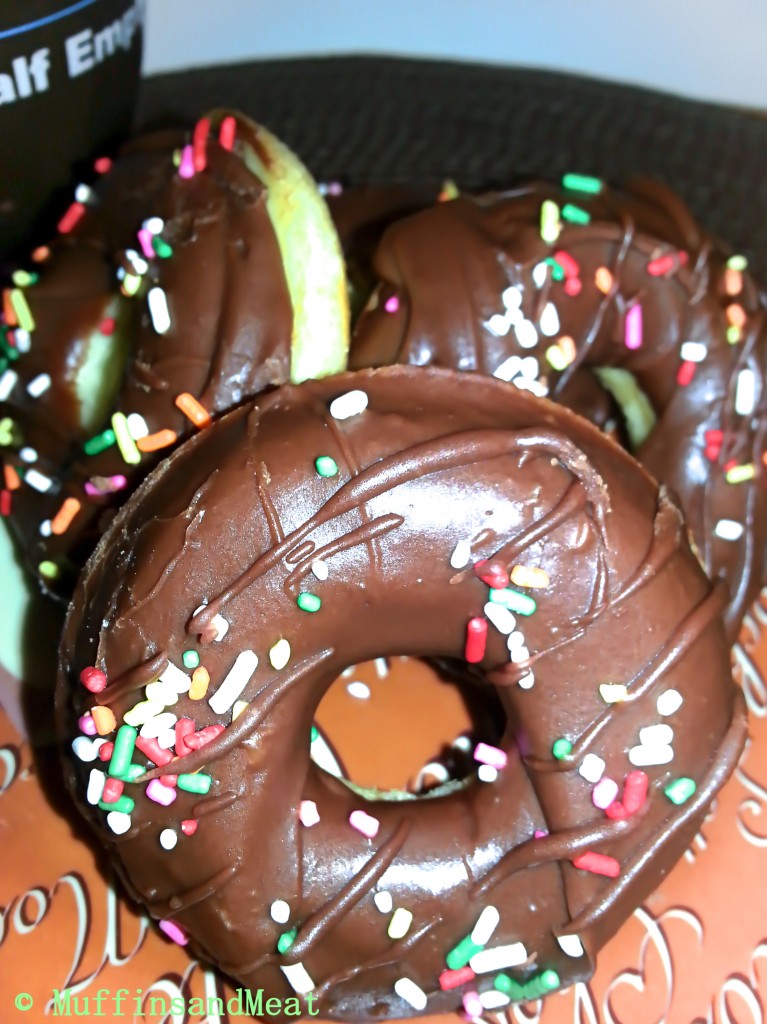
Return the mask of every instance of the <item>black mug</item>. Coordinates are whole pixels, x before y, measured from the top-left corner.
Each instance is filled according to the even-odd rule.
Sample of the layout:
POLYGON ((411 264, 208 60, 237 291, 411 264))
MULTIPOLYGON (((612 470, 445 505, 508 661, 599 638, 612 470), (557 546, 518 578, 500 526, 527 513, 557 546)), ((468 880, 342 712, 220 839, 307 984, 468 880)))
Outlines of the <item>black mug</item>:
POLYGON ((46 227, 46 214, 53 218, 55 204, 60 213, 79 173, 88 178, 88 162, 109 152, 129 129, 139 81, 146 0, 0 0, 0 254, 8 257, 24 241, 31 242, 30 231, 46 227))

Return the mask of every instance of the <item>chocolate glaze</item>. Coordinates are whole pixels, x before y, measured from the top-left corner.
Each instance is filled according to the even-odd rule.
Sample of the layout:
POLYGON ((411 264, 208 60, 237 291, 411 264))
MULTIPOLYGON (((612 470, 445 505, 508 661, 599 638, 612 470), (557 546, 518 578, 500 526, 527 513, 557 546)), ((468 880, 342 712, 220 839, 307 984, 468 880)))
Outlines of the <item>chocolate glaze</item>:
POLYGON ((621 194, 603 186, 597 196, 537 183, 500 196, 444 202, 389 227, 373 258, 381 283, 377 297, 356 326, 350 368, 404 362, 511 376, 508 357, 526 357, 529 368, 515 371, 514 383, 563 402, 602 426, 615 419, 615 407, 591 372, 598 367, 619 367, 631 372, 656 412, 656 427, 634 454, 678 495, 702 562, 711 576, 725 579, 731 591, 726 624, 733 641, 743 616, 767 576, 767 510, 764 455, 767 444, 767 327, 758 289, 747 273, 729 274, 723 250, 701 230, 678 198, 660 185, 641 182, 621 194), (490 319, 505 312, 502 293, 511 286, 517 289, 529 334, 521 345, 515 326, 490 319), (544 201, 556 205, 562 230, 552 242, 542 240, 541 221, 544 201), (555 370, 546 353, 563 336, 573 339, 576 358, 555 370), (638 306, 642 321, 641 345, 629 349, 625 341, 628 311, 638 306), (741 372, 753 374, 754 396, 739 413, 736 400, 741 372), (554 278, 553 262, 562 253, 560 274, 568 258, 575 261, 575 284, 554 278), (753 478, 729 484, 724 475, 730 466, 753 467, 753 478), (745 529, 737 539, 724 539, 714 532, 722 519, 745 529), (703 361, 688 364, 684 342, 700 342, 703 361), (556 309, 555 329, 545 334, 541 318, 548 306, 556 309), (596 286, 598 269, 610 271, 606 291, 596 286), (710 431, 723 431, 723 443, 710 446, 710 431), (691 379, 682 387, 677 378, 691 372, 691 379), (589 224, 573 223, 573 215, 589 224))
POLYGON ((281 388, 225 416, 165 460, 124 507, 98 546, 76 589, 62 642, 57 703, 61 735, 68 745, 78 731, 77 718, 98 703, 112 708, 118 724, 168 662, 180 668, 184 651, 197 651, 216 691, 242 650, 257 652, 259 664, 241 696, 249 704, 236 719, 182 693, 171 711, 202 726, 224 725, 212 742, 163 769, 135 750, 133 761, 148 769, 141 781, 124 785, 135 802, 126 834, 116 835, 83 796, 90 767, 67 752, 65 772, 78 804, 114 859, 129 890, 157 918, 173 920, 189 935, 192 948, 248 987, 284 997, 294 994, 282 968, 301 963, 313 981, 321 1016, 348 1021, 413 1015, 414 1010, 393 988, 405 976, 428 994, 427 1013, 453 1010, 468 990, 492 988, 495 971, 447 992, 438 985, 446 954, 472 930, 484 906, 497 906, 501 920, 488 946, 523 942, 528 959, 504 973, 533 990, 547 969, 564 985, 590 977, 596 951, 683 854, 712 799, 736 763, 746 737, 743 698, 732 682, 722 611, 725 589, 708 581, 689 547, 680 513, 672 498, 617 445, 571 411, 484 377, 400 366, 281 388), (490 590, 473 569, 450 566, 457 543, 470 540, 471 560, 541 568, 550 578, 544 589, 510 588, 535 597, 537 610, 515 621, 527 654, 511 662, 505 636, 491 624, 480 669, 504 706, 508 725, 499 745, 509 758, 495 782, 478 781, 419 801, 368 799, 318 769, 310 758, 310 732, 315 708, 336 675, 349 664, 392 654, 463 658, 468 621, 482 615, 490 590), (641 728, 663 723, 673 728, 673 761, 648 767, 649 798, 624 819, 597 809, 580 768, 587 753, 598 756, 621 790, 641 728), (213 778, 206 797, 179 790, 170 808, 147 799, 144 782, 180 768, 213 778), (393 940, 372 897, 383 889, 414 916, 406 936, 393 940), (569 862, 584 850, 616 857, 621 870, 614 880, 576 868, 569 862), (353 388, 368 394, 367 410, 341 422, 328 413, 329 401, 353 388), (77 681, 80 671, 94 665, 106 672, 108 687, 95 697, 77 681), (697 792, 678 807, 663 792, 670 779, 694 779, 697 792), (363 809, 379 822, 376 836, 368 839, 349 824, 349 813, 363 809), (625 683, 627 700, 607 705, 599 691, 602 683, 625 683), (655 702, 671 688, 683 698, 680 708, 662 718, 655 702), (302 800, 315 801, 321 821, 309 828, 298 821, 302 800), (280 639, 291 644, 287 665, 273 668, 269 652, 280 639), (566 956, 555 937, 578 934, 583 954, 566 956), (323 478, 312 465, 323 454, 336 460, 338 475, 323 478), (288 901, 290 920, 281 926, 269 917, 273 900, 288 901), (296 609, 302 591, 323 600, 315 614, 296 609), (175 849, 163 850, 158 837, 168 827, 179 835, 175 849), (278 954, 279 934, 295 927, 293 946, 278 954), (557 761, 551 745, 569 739, 571 752, 557 761), (311 569, 319 558, 329 569, 324 582, 311 569), (183 835, 180 821, 198 821, 194 835, 183 835))
POLYGON ((73 232, 57 236, 44 263, 31 265, 41 278, 23 291, 35 322, 28 349, 11 364, 19 379, 7 401, 0 403, 0 420, 9 416, 15 424, 13 445, 3 448, 3 460, 23 472, 22 448, 32 448, 38 455, 33 467, 51 479, 50 489, 43 493, 24 483, 12 494, 10 522, 33 571, 50 591, 68 596, 76 573, 101 534, 105 519, 167 450, 143 454, 138 465, 127 465, 116 444, 97 455, 84 454, 83 443, 109 426, 113 412, 141 415, 150 434, 168 428, 182 438, 195 429, 174 403, 177 395, 188 391, 213 416, 289 376, 292 311, 278 245, 265 205, 265 191, 238 154, 237 143, 230 153, 211 136, 206 147, 207 167, 189 178, 181 177, 172 159, 175 150, 189 140, 184 135, 164 133, 133 141, 97 186, 73 232), (85 340, 108 318, 117 319, 111 342, 122 349, 111 395, 107 386, 100 422, 82 426, 74 379, 85 358, 85 340), (172 256, 148 260, 136 234, 149 216, 165 222, 159 237, 172 248, 172 256), (133 249, 148 265, 135 296, 121 293, 118 275, 136 265, 124 251, 133 249), (148 306, 148 292, 157 287, 165 293, 171 324, 166 333, 157 333, 148 306), (67 497, 75 497, 83 506, 63 534, 43 535, 67 497), (27 392, 27 384, 43 373, 51 375, 51 387, 36 399, 27 392), (53 579, 38 569, 45 562, 54 563, 59 575, 53 579), (90 480, 104 493, 93 496, 84 489, 90 480), (116 489, 108 481, 117 475, 126 481, 116 489))

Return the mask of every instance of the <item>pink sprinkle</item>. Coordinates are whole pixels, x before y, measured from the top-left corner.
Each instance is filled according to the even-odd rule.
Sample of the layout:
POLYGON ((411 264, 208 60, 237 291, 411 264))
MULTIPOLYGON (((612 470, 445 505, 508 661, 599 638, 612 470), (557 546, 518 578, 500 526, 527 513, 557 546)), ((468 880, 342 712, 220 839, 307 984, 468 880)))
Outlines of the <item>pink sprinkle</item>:
POLYGON ((560 250, 554 253, 554 258, 562 268, 567 278, 578 277, 580 268, 577 262, 568 252, 560 250))
POLYGON ((505 768, 507 763, 507 756, 504 751, 496 747, 480 741, 475 748, 473 757, 478 762, 490 765, 498 770, 505 768))
POLYGON ((109 157, 105 156, 96 159, 94 163, 94 168, 98 174, 102 174, 107 173, 110 169, 112 165, 112 161, 109 157))
POLYGON ((160 920, 158 923, 159 928, 173 941, 182 946, 188 944, 188 937, 181 927, 173 921, 167 920, 160 920))
POLYGON ((580 279, 576 277, 567 277, 564 283, 564 290, 567 295, 573 297, 577 296, 582 291, 582 283, 580 279))
POLYGON ((678 368, 676 380, 678 385, 684 387, 690 384, 694 376, 696 368, 695 362, 689 361, 683 361, 678 368))
POLYGON ((351 813, 349 819, 349 823, 357 830, 368 838, 372 839, 377 835, 380 825, 379 821, 362 810, 356 810, 351 813))
POLYGON ((649 262, 647 266, 647 271, 650 276, 661 276, 666 274, 673 270, 675 266, 675 257, 671 254, 666 254, 655 259, 649 262))
POLYGON ((178 172, 180 177, 187 179, 193 177, 195 173, 193 150, 191 145, 187 145, 183 147, 181 160, 178 172))
POLYGON ((547 831, 538 829, 534 833, 534 839, 540 839, 548 836, 549 834, 547 831))
POLYGON ((462 1002, 465 1011, 470 1018, 480 1018, 483 1012, 483 1007, 477 991, 471 991, 464 994, 462 1002))
POLYGON ((127 479, 123 474, 119 474, 106 478, 102 478, 108 486, 98 486, 87 480, 84 485, 84 489, 87 494, 92 497, 97 496, 103 496, 121 490, 127 486, 127 479))
POLYGON ((462 968, 450 970, 450 969, 443 970, 439 976, 439 981, 440 987, 444 992, 460 986, 472 980, 476 977, 475 972, 467 965, 462 968))
POLYGON ((231 151, 234 144, 236 132, 236 119, 232 116, 228 115, 223 120, 220 126, 219 133, 219 144, 226 150, 231 151))
POLYGON ((320 821, 320 816, 315 802, 310 800, 302 800, 300 805, 299 814, 300 821, 306 827, 311 827, 320 821))
POLYGON ((638 350, 642 345, 642 335, 643 331, 642 322, 642 312, 640 303, 636 303, 628 309, 625 319, 625 344, 628 349, 632 350, 638 350))
POLYGON ((176 790, 163 784, 159 779, 155 778, 150 781, 146 788, 146 795, 155 802, 162 805, 167 806, 174 802, 176 798, 176 790))
POLYGON ((619 788, 618 784, 612 779, 608 777, 603 777, 595 786, 592 793, 592 802, 598 809, 605 810, 615 800, 618 794, 619 788))
POLYGON ((78 720, 78 725, 81 731, 88 736, 95 736, 97 733, 97 727, 90 713, 82 715, 78 720))
POLYGON ((65 234, 73 230, 85 213, 85 206, 79 202, 74 202, 65 213, 58 224, 58 229, 60 233, 65 234))
POLYGON ((196 831, 198 827, 198 821, 195 819, 186 819, 181 821, 181 828, 184 835, 189 836, 193 835, 196 831))
POLYGON ((152 245, 152 236, 148 229, 142 227, 138 232, 138 238, 144 255, 149 259, 154 259, 156 255, 152 245))
POLYGON ((391 314, 395 313, 399 310, 400 304, 398 296, 390 296, 384 304, 384 308, 386 312, 391 314))

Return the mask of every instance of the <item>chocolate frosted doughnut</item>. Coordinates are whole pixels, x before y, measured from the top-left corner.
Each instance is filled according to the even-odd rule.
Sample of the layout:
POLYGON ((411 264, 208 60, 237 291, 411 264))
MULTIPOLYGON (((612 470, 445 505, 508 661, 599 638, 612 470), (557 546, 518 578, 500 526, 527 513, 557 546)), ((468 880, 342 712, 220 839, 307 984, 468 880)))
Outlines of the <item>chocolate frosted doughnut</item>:
POLYGON ((594 179, 568 174, 561 188, 537 183, 501 196, 441 203, 390 227, 380 243, 373 262, 382 282, 375 301, 357 325, 350 362, 352 369, 400 361, 490 373, 568 405, 603 426, 615 419, 614 397, 625 410, 627 440, 640 462, 678 495, 702 561, 711 576, 724 578, 732 591, 726 617, 729 635, 735 639, 743 615, 767 577, 767 503, 765 453, 767 446, 767 331, 762 300, 741 256, 729 258, 697 225, 679 199, 659 184, 639 183, 620 194, 594 179))
POLYGON ((132 892, 166 931, 248 987, 334 1019, 356 1021, 466 1008, 472 1015, 588 978, 598 949, 683 854, 712 799, 736 763, 745 739, 744 701, 732 681, 722 614, 726 588, 709 582, 689 547, 681 515, 672 498, 615 443, 568 410, 484 377, 400 366, 283 387, 225 416, 165 460, 119 513, 78 583, 62 643, 57 703, 71 791, 132 892), (477 747, 478 775, 418 799, 358 790, 320 770, 310 758, 313 711, 333 679, 349 664, 393 654, 466 659, 495 687, 508 719, 501 740, 477 747))

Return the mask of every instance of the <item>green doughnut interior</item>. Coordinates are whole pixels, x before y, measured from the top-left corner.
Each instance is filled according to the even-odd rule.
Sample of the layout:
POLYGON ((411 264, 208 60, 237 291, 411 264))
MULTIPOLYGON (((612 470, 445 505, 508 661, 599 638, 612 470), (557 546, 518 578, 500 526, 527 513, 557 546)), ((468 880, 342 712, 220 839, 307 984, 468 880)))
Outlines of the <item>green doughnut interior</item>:
POLYGON ((604 388, 611 394, 618 404, 623 416, 631 450, 636 451, 644 442, 655 427, 657 418, 649 399, 638 383, 634 375, 626 369, 611 367, 596 367, 593 371, 604 388))
POLYGON ((113 318, 116 324, 114 332, 108 336, 95 329, 83 341, 80 351, 80 361, 75 373, 74 384, 79 413, 79 421, 84 433, 90 434, 99 429, 112 412, 123 375, 128 354, 127 332, 124 328, 121 304, 115 296, 107 304, 103 314, 105 318, 113 318))

